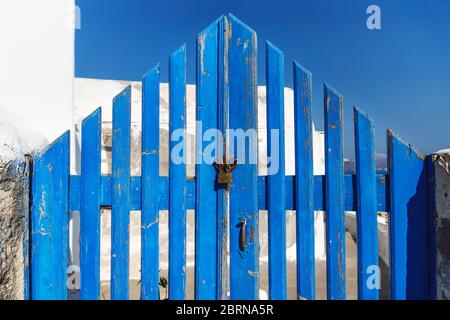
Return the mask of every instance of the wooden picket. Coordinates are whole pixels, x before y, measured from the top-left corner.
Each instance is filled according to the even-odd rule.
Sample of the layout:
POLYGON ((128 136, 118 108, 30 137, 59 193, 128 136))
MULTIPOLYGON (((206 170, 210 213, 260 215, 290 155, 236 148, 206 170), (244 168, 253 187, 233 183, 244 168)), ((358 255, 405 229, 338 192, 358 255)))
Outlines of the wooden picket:
POLYGON ((346 295, 345 262, 345 233, 344 192, 344 172, 343 149, 343 97, 332 88, 325 84, 324 90, 325 118, 325 169, 326 173, 325 180, 326 184, 325 188, 326 198, 326 229, 327 261, 327 295, 328 299, 345 299, 346 295))
POLYGON ((427 171, 425 156, 403 141, 389 129, 387 134, 390 181, 390 205, 391 209, 389 229, 390 243, 391 289, 391 300, 418 299, 425 299, 429 297, 430 280, 425 275, 435 271, 429 270, 430 254, 428 244, 429 221, 428 214, 427 188, 428 180, 426 175, 427 171))
POLYGON ((142 160, 141 164, 142 168, 142 190, 141 195, 142 199, 141 210, 141 252, 143 253, 141 259, 141 299, 146 300, 159 300, 159 188, 159 118, 160 81, 159 78, 159 65, 149 71, 144 78, 142 82, 142 160))
POLYGON ((287 296, 286 281, 286 218, 285 191, 286 187, 285 170, 284 103, 284 56, 280 50, 268 42, 266 45, 266 51, 267 63, 266 67, 267 97, 267 147, 269 160, 274 156, 271 152, 273 151, 278 153, 276 156, 277 161, 270 161, 268 180, 267 182, 268 198, 268 226, 269 270, 269 298, 277 300, 285 300, 287 296), (271 135, 274 130, 278 130, 278 139, 273 142, 271 135), (276 145, 277 149, 272 150, 272 144, 276 145))
POLYGON ((286 210, 296 210, 297 276, 297 299, 316 299, 314 232, 315 211, 326 211, 327 267, 327 299, 346 299, 345 211, 355 211, 357 220, 358 276, 358 299, 379 299, 379 287, 368 285, 378 266, 378 241, 377 215, 380 210, 389 213, 391 284, 392 299, 432 299, 432 248, 428 172, 429 164, 424 156, 389 131, 388 136, 389 174, 376 174, 375 163, 374 123, 366 113, 354 108, 356 175, 344 174, 343 143, 343 97, 328 85, 324 86, 326 176, 313 176, 312 103, 312 74, 297 62, 293 63, 295 143, 295 176, 285 176, 284 95, 284 56, 281 50, 267 41, 266 53, 268 157, 281 160, 269 164, 269 176, 257 176, 257 163, 250 160, 257 154, 257 140, 249 138, 245 152, 239 151, 227 129, 242 130, 257 129, 256 33, 232 15, 225 15, 197 35, 196 83, 197 118, 196 175, 193 179, 186 177, 186 154, 180 153, 186 137, 186 46, 182 46, 171 55, 169 60, 170 110, 170 154, 169 177, 160 176, 159 167, 159 95, 159 65, 150 70, 142 79, 142 177, 131 177, 130 171, 131 87, 127 88, 113 100, 113 122, 112 175, 101 176, 101 109, 97 109, 83 121, 81 175, 70 175, 70 133, 64 134, 34 159, 32 178, 31 234, 31 299, 67 299, 68 237, 68 211, 81 211, 80 240, 81 299, 100 299, 100 209, 106 207, 112 208, 111 265, 111 299, 129 299, 129 243, 130 211, 141 211, 141 300, 159 300, 159 215, 161 210, 169 210, 169 299, 186 299, 186 211, 195 209, 195 299, 259 299, 259 210, 268 210, 269 299, 287 299, 286 260, 286 210), (231 184, 218 184, 218 169, 224 160, 230 165, 237 161, 231 184), (202 139, 211 129, 218 129, 223 137, 213 137, 217 151, 212 160, 202 152, 211 143, 202 139), (274 129, 279 131, 272 142, 271 137, 274 129))
POLYGON ((34 158, 32 181, 32 201, 31 234, 31 300, 62 300, 68 298, 67 283, 67 275, 69 244, 68 234, 69 210, 68 205, 69 189, 70 133, 66 132, 38 156, 34 158))
MULTIPOLYGON (((259 226, 257 194, 257 163, 251 163, 250 158, 257 154, 257 140, 251 138, 246 149, 237 151, 233 145, 229 145, 230 159, 238 160, 238 166, 233 174, 233 183, 230 189, 230 207, 229 211, 230 231, 230 299, 235 300, 243 300, 258 299, 259 295, 259 226)), ((229 129, 246 131, 257 129, 257 89, 256 66, 257 47, 256 33, 232 15, 228 15, 226 30, 227 37, 226 41, 228 69, 224 72, 228 73, 229 115, 229 129)))
POLYGON ((294 76, 294 92, 295 136, 296 153, 295 154, 296 163, 295 194, 296 225, 297 261, 297 298, 302 299, 311 300, 315 299, 315 257, 314 234, 314 187, 313 154, 312 119, 311 111, 312 105, 312 74, 295 61, 293 70, 294 76))
POLYGON ((375 134, 372 120, 368 116, 356 107, 354 111, 355 135, 355 147, 357 190, 357 218, 358 250, 358 298, 364 300, 378 300, 378 287, 373 287, 368 285, 369 277, 374 272, 373 268, 378 266, 378 233, 377 210, 376 187, 376 171, 374 143, 374 138, 375 134))
MULTIPOLYGON (((211 160, 220 160, 220 155, 216 155, 218 159, 207 159, 202 152, 208 144, 201 138, 211 129, 219 128, 219 109, 224 107, 219 105, 218 95, 219 75, 218 49, 219 45, 219 21, 216 21, 197 36, 197 121, 203 125, 196 127, 196 157, 197 161, 196 170, 196 187, 195 218, 196 229, 195 236, 195 299, 213 300, 221 296, 217 286, 220 278, 221 268, 219 254, 222 236, 219 236, 219 229, 218 225, 219 219, 220 193, 216 184, 216 171, 211 160)), ((216 147, 220 148, 222 142, 216 140, 216 147)))
POLYGON ((80 272, 82 276, 80 280, 80 299, 87 299, 91 300, 100 298, 100 246, 101 242, 100 235, 100 198, 101 176, 101 109, 97 109, 83 121, 82 128, 81 191, 80 228, 80 272))
POLYGON ((171 159, 169 166, 169 299, 180 300, 185 299, 186 295, 186 200, 186 154, 180 154, 175 148, 180 139, 185 142, 185 134, 178 136, 176 131, 182 129, 185 133, 186 125, 186 48, 184 44, 172 54, 170 58, 169 79, 170 94, 169 92, 170 110, 169 136, 173 138, 176 134, 176 142, 174 138, 170 139, 170 143, 169 152, 171 159), (176 161, 184 160, 178 164, 173 158, 175 156, 184 158, 176 161))
POLYGON ((131 183, 130 178, 130 147, 131 117, 131 87, 128 87, 114 99, 113 106, 113 130, 112 153, 112 180, 111 197, 112 201, 111 222, 111 300, 117 300, 129 299, 129 239, 131 183))

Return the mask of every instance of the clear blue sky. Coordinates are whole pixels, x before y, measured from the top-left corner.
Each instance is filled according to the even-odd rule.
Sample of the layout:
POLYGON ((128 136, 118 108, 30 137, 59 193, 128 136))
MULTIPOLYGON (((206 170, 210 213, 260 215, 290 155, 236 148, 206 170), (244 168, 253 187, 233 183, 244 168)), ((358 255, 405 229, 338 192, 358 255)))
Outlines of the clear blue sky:
POLYGON ((313 73, 314 107, 314 121, 318 129, 323 128, 323 82, 328 82, 344 95, 345 131, 345 150, 348 157, 353 155, 353 137, 352 106, 356 105, 369 113, 375 121, 376 128, 377 152, 385 153, 385 130, 390 127, 405 140, 426 153, 450 147, 450 0, 389 0, 385 1, 343 0, 160 0, 76 0, 81 10, 81 30, 76 30, 76 76, 105 79, 138 80, 151 67, 161 62, 162 81, 167 81, 167 67, 169 54, 185 42, 188 49, 188 83, 195 83, 195 35, 222 14, 230 12, 245 22, 257 32, 259 44, 259 84, 265 84, 264 53, 264 40, 269 40, 284 51, 286 63, 286 86, 292 86, 292 59, 298 60, 313 73), (367 30, 366 25, 366 9, 371 3, 381 7, 381 30, 367 30))

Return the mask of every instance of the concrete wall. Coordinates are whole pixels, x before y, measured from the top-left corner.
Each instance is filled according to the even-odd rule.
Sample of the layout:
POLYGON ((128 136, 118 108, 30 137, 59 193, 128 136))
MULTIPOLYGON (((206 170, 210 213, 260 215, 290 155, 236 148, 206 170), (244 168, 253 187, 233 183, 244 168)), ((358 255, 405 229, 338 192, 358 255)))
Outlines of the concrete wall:
POLYGON ((28 171, 31 158, 25 156, 12 146, 2 144, 0 147, 0 300, 19 300, 27 297, 28 280, 27 276, 28 268, 28 242, 29 236, 28 229, 29 171, 28 171))

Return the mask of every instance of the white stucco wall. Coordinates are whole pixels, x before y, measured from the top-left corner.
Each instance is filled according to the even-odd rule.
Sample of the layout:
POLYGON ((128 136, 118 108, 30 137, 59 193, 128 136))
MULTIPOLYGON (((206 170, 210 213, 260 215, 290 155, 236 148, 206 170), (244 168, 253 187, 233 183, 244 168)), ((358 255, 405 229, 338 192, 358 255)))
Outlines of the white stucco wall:
POLYGON ((0 5, 0 37, 1 41, 0 58, 0 104, 31 125, 45 136, 51 142, 69 128, 73 128, 72 103, 72 88, 74 73, 74 36, 73 17, 75 5, 73 0, 1 0, 0 5))
POLYGON ((72 89, 74 74, 74 19, 75 7, 74 0, 0 0, 0 178, 1 182, 0 195, 0 222, 2 226, 0 234, 0 242, 2 261, 2 274, 7 281, 2 281, 2 299, 23 299, 25 282, 24 270, 28 262, 23 255, 24 241, 28 240, 25 209, 24 205, 28 203, 28 195, 26 191, 25 154, 37 152, 68 129, 73 128, 72 101, 72 89))

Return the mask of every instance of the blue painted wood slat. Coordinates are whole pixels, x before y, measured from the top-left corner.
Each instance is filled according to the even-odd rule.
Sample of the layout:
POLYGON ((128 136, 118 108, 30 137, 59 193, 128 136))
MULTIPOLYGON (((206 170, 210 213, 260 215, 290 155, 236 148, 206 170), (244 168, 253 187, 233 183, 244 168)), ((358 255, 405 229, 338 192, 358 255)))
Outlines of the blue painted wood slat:
POLYGON ((142 199, 141 228, 141 300, 159 300, 159 188, 159 158, 160 154, 159 141, 160 136, 159 132, 160 114, 159 102, 160 96, 160 77, 159 64, 144 76, 142 83, 142 191, 141 195, 142 199))
POLYGON ((101 111, 100 108, 95 111, 83 121, 82 126, 81 171, 81 199, 80 222, 80 270, 81 282, 80 299, 85 300, 96 300, 100 299, 100 207, 101 185, 101 111))
POLYGON ((238 153, 236 149, 235 139, 230 138, 228 147, 231 153, 229 160, 238 159, 238 166, 233 174, 233 183, 230 189, 230 299, 235 300, 254 300, 259 298, 259 226, 257 194, 257 140, 256 136, 257 122, 257 74, 256 70, 257 48, 256 33, 232 15, 227 15, 226 40, 227 69, 225 73, 228 80, 229 98, 229 129, 234 130, 239 129, 245 131, 250 130, 251 137, 244 148, 242 145, 238 153))
POLYGON ((298 63, 294 62, 293 68, 294 76, 294 108, 295 130, 295 157, 296 169, 295 187, 294 189, 295 195, 297 254, 297 298, 303 300, 314 300, 316 296, 315 281, 314 213, 313 139, 312 134, 312 77, 311 73, 298 63))
POLYGON ((333 89, 327 85, 324 86, 325 122, 325 149, 326 175, 325 179, 326 183, 326 222, 327 266, 327 297, 331 300, 344 300, 346 296, 345 261, 345 219, 343 154, 343 98, 333 89))
POLYGON ((402 300, 429 299, 429 272, 435 272, 429 269, 429 225, 427 195, 427 170, 425 157, 410 145, 404 142, 396 135, 389 129, 387 135, 390 182, 390 205, 391 209, 389 225, 391 280, 391 300, 402 300))
POLYGON ((186 130, 186 46, 184 45, 171 54, 169 65, 169 78, 170 122, 169 127, 170 143, 169 174, 169 279, 168 283, 169 287, 169 299, 174 300, 184 300, 186 297, 186 200, 187 193, 186 178, 185 128, 186 130))
POLYGON ((269 265, 269 298, 272 300, 285 300, 287 296, 286 285, 286 200, 285 190, 286 188, 285 169, 284 102, 284 54, 270 42, 266 42, 266 77, 267 99, 267 155, 269 160, 268 165, 268 195, 268 243, 269 265), (271 134, 274 132, 278 134, 271 134))
MULTIPOLYGON (((389 193, 389 176, 382 174, 377 174, 377 201, 378 211, 385 212, 390 212, 389 193)), ((344 175, 345 193, 345 211, 356 211, 356 176, 350 175, 344 175)), ((314 211, 325 211, 325 176, 314 176, 314 211)), ((80 210, 81 186, 81 176, 70 176, 70 211, 76 211, 80 210)), ((141 210, 141 177, 131 177, 131 187, 132 193, 130 210, 135 211, 141 210)), ((159 181, 159 210, 168 210, 169 204, 168 192, 169 188, 169 178, 166 176, 160 176, 159 181)), ((296 205, 295 184, 295 176, 286 176, 286 210, 295 210, 296 205)), ((111 176, 101 176, 101 206, 106 208, 111 207, 111 176)), ((258 210, 267 210, 267 176, 258 176, 258 210)), ((186 182, 187 186, 187 191, 186 210, 194 210, 195 206, 196 182, 190 178, 186 182)))
POLYGON ((35 157, 33 170, 32 187, 33 196, 32 203, 31 238, 31 300, 64 300, 68 298, 67 283, 68 251, 69 251, 68 232, 69 204, 70 146, 70 133, 66 132, 44 151, 35 157))
POLYGON ((207 150, 213 141, 218 149, 223 143, 217 140, 219 136, 207 137, 207 133, 218 129, 218 114, 219 110, 218 89, 218 37, 219 23, 217 20, 197 36, 197 84, 196 88, 197 110, 197 122, 202 125, 197 125, 196 155, 197 163, 196 167, 195 238, 195 298, 202 300, 213 300, 217 298, 217 269, 218 257, 217 253, 218 231, 218 190, 216 182, 216 171, 212 163, 219 160, 219 154, 210 154, 207 150), (209 139, 204 141, 203 137, 209 139))
POLYGON ((377 210, 377 189, 375 154, 375 132, 373 122, 368 115, 355 107, 354 112, 355 150, 357 189, 357 215, 356 213, 357 225, 358 281, 358 298, 361 300, 378 300, 379 296, 379 289, 377 281, 380 277, 378 266, 378 233, 377 210))
POLYGON ((129 236, 130 214, 130 194, 131 190, 130 181, 130 141, 131 119, 131 87, 127 87, 123 92, 116 96, 113 102, 113 127, 112 150, 112 201, 111 226, 111 300, 127 300, 129 297, 129 236))
MULTIPOLYGON (((228 63, 228 46, 227 46, 229 35, 228 20, 228 16, 223 16, 218 19, 218 88, 217 92, 218 98, 218 119, 217 128, 223 135, 223 145, 218 149, 220 154, 218 155, 219 163, 223 162, 223 158, 227 159, 229 156, 227 153, 228 138, 225 130, 229 128, 229 116, 228 63)), ((229 210, 230 194, 228 190, 222 186, 218 186, 217 191, 218 196, 217 213, 217 277, 217 299, 222 300, 227 300, 229 293, 229 210)))

